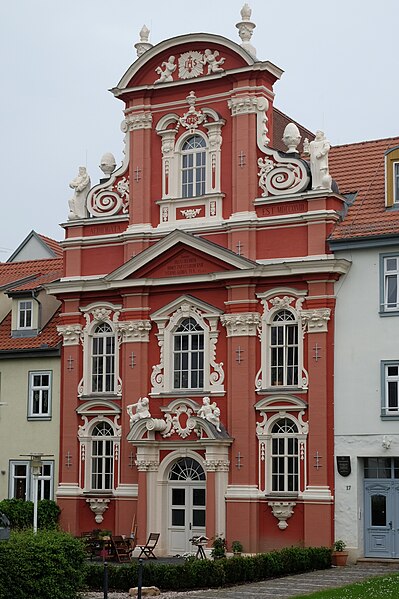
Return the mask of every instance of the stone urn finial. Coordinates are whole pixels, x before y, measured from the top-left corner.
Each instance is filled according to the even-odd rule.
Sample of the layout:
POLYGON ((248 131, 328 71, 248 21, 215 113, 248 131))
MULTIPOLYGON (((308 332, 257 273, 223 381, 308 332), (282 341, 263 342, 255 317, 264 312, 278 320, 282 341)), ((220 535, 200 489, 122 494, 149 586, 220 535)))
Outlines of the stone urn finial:
POLYGON ((133 46, 136 48, 137 56, 139 57, 152 47, 153 47, 153 44, 149 43, 149 38, 150 30, 146 27, 145 23, 139 33, 140 40, 133 46))
POLYGON ((287 147, 287 153, 298 153, 297 148, 301 140, 301 136, 298 128, 296 124, 291 122, 287 124, 284 131, 282 140, 287 147))
POLYGON ((99 167, 102 171, 103 172, 105 177, 109 178, 116 167, 116 163, 115 158, 112 153, 108 152, 103 155, 101 159, 99 167))
POLYGON ((257 26, 250 19, 252 13, 251 9, 247 3, 245 3, 241 10, 241 21, 235 24, 238 30, 239 36, 242 41, 241 45, 252 57, 256 59, 256 50, 250 42, 253 33, 253 29, 257 26))

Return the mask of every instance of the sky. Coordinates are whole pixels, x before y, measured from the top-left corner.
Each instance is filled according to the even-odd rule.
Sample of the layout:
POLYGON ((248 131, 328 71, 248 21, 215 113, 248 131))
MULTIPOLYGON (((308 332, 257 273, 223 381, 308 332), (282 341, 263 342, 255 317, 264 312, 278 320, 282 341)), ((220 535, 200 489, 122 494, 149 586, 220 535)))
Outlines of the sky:
MULTIPOLYGON (((32 229, 57 240, 63 240, 64 230, 59 225, 67 220, 68 200, 74 195, 68 184, 77 174, 79 165, 86 166, 94 186, 102 175, 98 165, 104 152, 113 152, 118 165, 122 162, 123 136, 120 127, 123 117, 123 103, 109 93, 136 58, 135 44, 144 22, 150 30, 150 43, 156 44, 167 38, 193 32, 215 33, 240 43, 236 27, 244 0, 202 0, 198 2, 178 0, 4 0, 0 4, 0 164, 4 169, 2 173, 0 232, 0 261, 5 261, 32 229)), ((323 129, 332 145, 337 145, 398 135, 397 25, 399 20, 399 0, 248 0, 256 27, 251 41, 260 60, 269 60, 285 71, 275 86, 275 106, 311 130, 323 129)))

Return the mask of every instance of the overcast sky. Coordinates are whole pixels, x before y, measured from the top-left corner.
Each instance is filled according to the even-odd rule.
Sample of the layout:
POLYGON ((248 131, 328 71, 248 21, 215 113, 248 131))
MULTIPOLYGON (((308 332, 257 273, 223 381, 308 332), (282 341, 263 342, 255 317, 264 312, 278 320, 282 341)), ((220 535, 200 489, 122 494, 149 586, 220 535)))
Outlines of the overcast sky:
MULTIPOLYGON (((111 150, 120 165, 122 158, 122 134, 120 130, 123 104, 109 92, 136 58, 134 44, 144 23, 151 29, 150 42, 155 44, 166 38, 191 32, 217 33, 240 43, 235 24, 239 19, 243 0, 168 0, 3 0, 0 9, 0 71, 2 86, 0 97, 0 163, 2 170, 0 233, 0 260, 5 261, 32 229, 61 241, 65 233, 58 223, 66 221, 69 199, 73 194, 68 185, 76 175, 79 165, 86 165, 94 185, 102 174, 98 167, 101 156, 111 150)), ((399 0, 250 0, 252 19, 257 25, 252 40, 259 59, 271 61, 286 72, 275 86, 277 107, 312 130, 322 128, 333 145, 398 135, 397 29, 399 20, 399 0)))

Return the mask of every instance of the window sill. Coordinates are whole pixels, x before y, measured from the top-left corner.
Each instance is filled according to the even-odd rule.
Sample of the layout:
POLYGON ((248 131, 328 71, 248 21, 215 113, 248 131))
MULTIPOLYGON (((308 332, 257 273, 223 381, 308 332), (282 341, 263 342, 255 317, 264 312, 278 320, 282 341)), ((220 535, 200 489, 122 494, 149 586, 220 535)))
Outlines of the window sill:
POLYGON ((113 393, 109 393, 107 392, 105 393, 95 393, 83 394, 79 396, 79 399, 84 401, 95 400, 111 400, 109 401, 117 400, 121 400, 122 398, 122 394, 113 393))
POLYGON ((184 390, 176 390, 164 392, 156 393, 150 393, 148 397, 157 398, 174 398, 199 397, 209 396, 213 397, 220 396, 225 396, 225 391, 199 390, 195 390, 188 389, 184 390))
POLYGON ((275 386, 271 387, 267 387, 255 390, 257 394, 273 394, 280 393, 278 394, 285 393, 307 393, 308 389, 306 388, 294 386, 275 386))
POLYGON ((27 418, 28 421, 51 421, 52 419, 53 418, 49 415, 29 415, 27 418))
POLYGON ((277 492, 269 492, 265 494, 265 499, 272 501, 279 500, 283 501, 286 500, 298 499, 299 495, 299 492, 279 492, 275 491, 277 492))
POLYGON ((379 315, 382 317, 399 316, 399 307, 398 309, 392 310, 381 310, 379 311, 379 315))
POLYGON ((399 420, 399 412, 395 413, 389 414, 381 414, 381 420, 386 421, 395 420, 399 420))

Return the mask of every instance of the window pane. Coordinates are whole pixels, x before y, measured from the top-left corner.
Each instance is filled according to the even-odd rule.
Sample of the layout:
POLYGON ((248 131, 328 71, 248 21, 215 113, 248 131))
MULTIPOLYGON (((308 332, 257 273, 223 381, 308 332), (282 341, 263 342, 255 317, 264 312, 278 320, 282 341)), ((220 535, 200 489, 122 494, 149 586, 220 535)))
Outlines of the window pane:
POLYGON ((173 488, 172 491, 172 505, 185 505, 185 489, 183 488, 173 488))
POLYGON ((172 509, 172 525, 175 526, 184 526, 185 524, 185 510, 183 509, 172 509))
POLYGON ((193 515, 192 513, 193 519, 193 526, 198 527, 205 527, 205 510, 203 510, 193 509, 193 515))
POLYGON ((371 498, 371 526, 386 526, 386 497, 383 495, 373 495, 371 498))
POLYGON ((193 489, 193 504, 196 506, 205 506, 205 489, 193 489))

